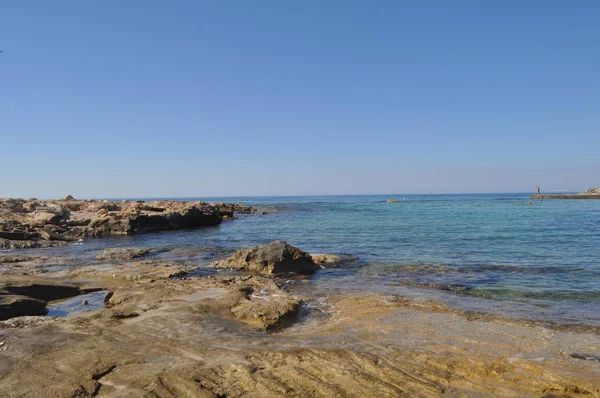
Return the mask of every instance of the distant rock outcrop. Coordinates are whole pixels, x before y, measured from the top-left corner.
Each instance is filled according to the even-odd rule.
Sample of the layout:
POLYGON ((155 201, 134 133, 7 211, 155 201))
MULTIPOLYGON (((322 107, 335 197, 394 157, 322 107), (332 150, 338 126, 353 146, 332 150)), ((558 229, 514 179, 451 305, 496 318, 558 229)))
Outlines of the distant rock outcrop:
POLYGON ((580 193, 580 195, 600 195, 600 188, 590 188, 585 191, 580 193))
POLYGON ((9 249, 54 246, 65 244, 69 242, 105 235, 126 235, 168 230, 187 229, 218 225, 224 219, 234 219, 234 213, 254 213, 260 211, 255 208, 239 204, 171 201, 135 202, 119 202, 88 200, 77 200, 68 194, 65 198, 59 200, 43 201, 35 199, 0 199, 0 249, 9 249))
POLYGON ((536 194, 530 195, 530 199, 600 199, 600 188, 591 188, 577 194, 536 194))

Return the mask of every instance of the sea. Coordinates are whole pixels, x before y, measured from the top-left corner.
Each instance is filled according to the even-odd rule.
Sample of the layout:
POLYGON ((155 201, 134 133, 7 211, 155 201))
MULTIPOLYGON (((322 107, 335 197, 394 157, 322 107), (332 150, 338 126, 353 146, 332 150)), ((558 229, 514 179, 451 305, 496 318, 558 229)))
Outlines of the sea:
POLYGON ((201 200, 211 202, 240 202, 261 207, 271 213, 242 215, 218 226, 187 231, 162 232, 145 235, 102 238, 58 248, 34 249, 37 254, 74 257, 83 261, 92 261, 97 252, 107 247, 148 247, 156 250, 154 256, 158 259, 188 263, 198 267, 197 276, 220 272, 208 266, 214 260, 228 255, 238 248, 281 240, 310 253, 329 253, 343 255, 347 260, 333 267, 321 270, 312 277, 289 282, 314 297, 325 296, 331 292, 359 294, 379 294, 435 301, 454 309, 506 317, 563 324, 600 326, 600 200, 534 200, 529 204, 528 194, 499 194, 389 195, 181 198, 175 200, 201 200), (399 202, 386 202, 391 198, 399 202))

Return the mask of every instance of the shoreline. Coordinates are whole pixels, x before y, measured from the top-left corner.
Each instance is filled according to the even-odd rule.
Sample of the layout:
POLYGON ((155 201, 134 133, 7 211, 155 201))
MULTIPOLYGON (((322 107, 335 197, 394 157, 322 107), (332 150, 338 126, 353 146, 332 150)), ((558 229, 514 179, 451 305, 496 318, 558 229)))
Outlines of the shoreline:
POLYGON ((186 202, 167 200, 158 200, 147 202, 142 200, 113 202, 106 200, 78 200, 68 195, 62 199, 56 200, 18 199, 0 199, 0 249, 15 249, 59 246, 92 238, 114 235, 130 235, 172 230, 183 230, 215 226, 226 220, 232 220, 235 214, 265 213, 257 208, 240 204, 208 203, 200 201, 186 202))
POLYGON ((539 194, 533 194, 529 195, 529 198, 534 199, 600 199, 600 194, 584 194, 580 193, 578 194, 543 194, 537 195, 539 194))
POLYGON ((39 312, 43 307, 67 316, 22 316, 0 321, 0 392, 12 397, 39 396, 121 396, 198 397, 239 396, 421 396, 599 396, 600 349, 598 327, 516 319, 456 309, 432 300, 372 292, 365 294, 339 288, 316 292, 310 289, 310 281, 329 268, 343 267, 344 256, 294 252, 293 258, 315 264, 280 271, 269 265, 278 250, 241 249, 227 259, 228 251, 217 253, 210 275, 201 274, 206 268, 160 256, 164 249, 137 247, 106 248, 92 251, 93 258, 54 258, 35 255, 35 249, 22 253, 18 249, 0 257, 0 299, 20 300, 39 312), (287 274, 303 269, 307 275, 287 274))

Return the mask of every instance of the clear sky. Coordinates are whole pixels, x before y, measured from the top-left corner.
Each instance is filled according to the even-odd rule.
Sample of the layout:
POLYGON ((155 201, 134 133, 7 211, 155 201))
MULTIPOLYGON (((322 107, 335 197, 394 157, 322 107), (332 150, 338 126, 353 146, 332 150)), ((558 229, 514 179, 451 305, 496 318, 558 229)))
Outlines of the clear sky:
POLYGON ((59 197, 69 193, 77 197, 135 197, 383 193, 509 192, 534 190, 580 190, 600 185, 600 0, 557 1, 539 0, 517 1, 315 1, 195 1, 32 1, 0 0, 0 193, 0 197, 59 197))

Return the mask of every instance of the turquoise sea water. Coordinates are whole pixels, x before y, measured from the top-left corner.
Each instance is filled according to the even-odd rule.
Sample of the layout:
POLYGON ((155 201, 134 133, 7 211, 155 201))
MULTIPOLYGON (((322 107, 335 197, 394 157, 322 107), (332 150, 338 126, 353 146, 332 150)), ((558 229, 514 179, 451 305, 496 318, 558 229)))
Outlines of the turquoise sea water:
POLYGON ((213 228, 93 240, 84 244, 51 250, 60 255, 91 256, 106 246, 143 246, 174 249, 156 256, 203 266, 237 248, 282 239, 308 252, 344 254, 355 258, 339 268, 322 271, 302 286, 317 293, 335 289, 408 295, 438 300, 457 308, 531 319, 550 320, 562 323, 600 325, 600 200, 544 200, 528 205, 527 194, 483 194, 479 195, 419 195, 389 196, 357 196, 201 198, 210 201, 241 202, 275 207, 277 212, 266 215, 243 215, 238 219, 213 228), (385 203, 390 196, 399 199, 399 203, 385 203))

